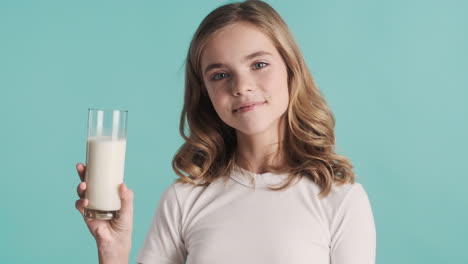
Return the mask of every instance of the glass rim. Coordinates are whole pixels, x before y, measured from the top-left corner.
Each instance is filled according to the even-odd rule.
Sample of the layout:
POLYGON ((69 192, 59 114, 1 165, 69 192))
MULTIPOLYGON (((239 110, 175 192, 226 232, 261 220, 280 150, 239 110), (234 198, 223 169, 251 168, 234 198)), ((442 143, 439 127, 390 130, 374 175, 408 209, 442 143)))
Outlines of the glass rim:
POLYGON ((90 107, 92 108, 88 108, 88 112, 91 111, 104 111, 109 112, 118 111, 128 113, 128 110, 124 109, 126 110, 117 109, 107 108, 94 108, 90 107))

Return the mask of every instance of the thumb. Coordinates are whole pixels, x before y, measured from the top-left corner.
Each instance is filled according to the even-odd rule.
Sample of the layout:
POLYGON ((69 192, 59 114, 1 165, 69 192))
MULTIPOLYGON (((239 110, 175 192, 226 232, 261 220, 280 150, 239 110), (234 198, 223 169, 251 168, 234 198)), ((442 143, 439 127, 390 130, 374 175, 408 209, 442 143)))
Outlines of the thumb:
POLYGON ((125 218, 123 219, 131 220, 133 215, 133 202, 134 194, 132 190, 128 189, 124 182, 119 187, 119 191, 121 202, 120 217, 125 218))

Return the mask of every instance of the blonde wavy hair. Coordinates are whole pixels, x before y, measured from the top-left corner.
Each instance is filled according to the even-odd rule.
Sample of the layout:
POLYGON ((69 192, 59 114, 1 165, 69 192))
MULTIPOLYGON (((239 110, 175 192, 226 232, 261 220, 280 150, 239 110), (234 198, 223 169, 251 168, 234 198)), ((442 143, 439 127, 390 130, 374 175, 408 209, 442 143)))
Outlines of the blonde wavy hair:
POLYGON ((185 142, 178 150, 173 159, 172 166, 175 172, 179 177, 176 182, 190 183, 199 186, 206 186, 218 178, 227 176, 237 163, 236 158, 237 139, 235 130, 224 123, 217 114, 204 88, 201 66, 201 55, 209 37, 225 27, 235 23, 244 22, 252 24, 268 36, 281 55, 287 67, 288 77, 289 103, 287 111, 282 117, 285 125, 284 140, 279 142, 277 156, 281 157, 281 165, 269 165, 268 170, 274 173, 289 173, 288 177, 280 187, 268 187, 276 191, 285 189, 304 176, 313 180, 321 189, 320 196, 325 197, 330 193, 333 184, 354 183, 355 177, 353 167, 348 159, 335 153, 335 119, 323 97, 318 89, 298 47, 286 24, 277 12, 267 3, 256 0, 226 4, 212 11, 200 24, 191 41, 186 62, 185 90, 184 103, 181 115, 179 130, 185 142))

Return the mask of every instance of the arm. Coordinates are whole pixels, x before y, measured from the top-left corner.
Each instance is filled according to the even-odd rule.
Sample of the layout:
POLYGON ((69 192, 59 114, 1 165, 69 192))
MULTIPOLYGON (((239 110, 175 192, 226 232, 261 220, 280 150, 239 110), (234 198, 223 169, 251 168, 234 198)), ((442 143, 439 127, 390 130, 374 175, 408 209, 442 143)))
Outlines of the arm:
POLYGON ((332 264, 374 264, 376 256, 376 235, 374 219, 370 203, 367 195, 361 184, 355 184, 350 190, 343 200, 337 210, 331 226, 331 240, 330 251, 332 264))
POLYGON ((182 216, 177 197, 175 186, 171 184, 163 193, 159 202, 150 227, 145 240, 136 260, 138 263, 178 264, 182 264, 186 262, 187 253, 181 232, 182 226, 182 216))
MULTIPOLYGON (((109 220, 99 220, 87 218, 84 218, 86 224, 89 230, 96 241, 98 250, 99 263, 103 264, 108 263, 128 263, 128 258, 130 254, 133 223, 133 191, 127 188, 125 184, 122 183, 119 187, 119 192, 121 203, 120 218, 109 220)), ((87 206, 89 201, 85 197, 86 187, 85 176, 86 166, 79 162, 76 166, 81 182, 78 186, 77 192, 80 199, 75 202, 75 206, 82 216, 84 215, 84 208, 87 206)))

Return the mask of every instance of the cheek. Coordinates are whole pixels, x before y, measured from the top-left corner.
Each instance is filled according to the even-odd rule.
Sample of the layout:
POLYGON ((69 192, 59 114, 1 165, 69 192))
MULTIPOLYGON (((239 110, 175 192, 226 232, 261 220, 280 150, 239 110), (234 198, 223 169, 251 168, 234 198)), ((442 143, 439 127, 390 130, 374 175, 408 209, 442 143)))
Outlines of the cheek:
POLYGON ((223 104, 222 103, 223 99, 221 94, 218 92, 209 91, 211 92, 209 93, 212 104, 216 107, 214 108, 216 108, 223 104))
POLYGON ((268 85, 265 87, 269 87, 269 91, 276 99, 276 101, 281 102, 288 101, 289 93, 288 85, 287 74, 285 70, 281 69, 282 70, 273 71, 267 80, 268 80, 268 85))
POLYGON ((209 90, 209 95, 211 102, 217 113, 220 116, 225 114, 226 110, 228 107, 226 97, 223 93, 219 92, 214 92, 211 90, 210 92, 209 90))
POLYGON ((286 67, 284 64, 281 70, 278 74, 278 80, 277 80, 280 85, 279 89, 282 95, 286 101, 288 101, 289 95, 288 73, 287 72, 286 67))
POLYGON ((270 91, 276 111, 283 113, 287 108, 289 103, 289 91, 288 86, 287 73, 285 69, 282 69, 275 72, 271 77, 269 83, 272 88, 270 91))

